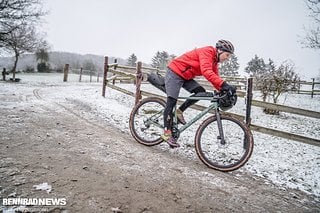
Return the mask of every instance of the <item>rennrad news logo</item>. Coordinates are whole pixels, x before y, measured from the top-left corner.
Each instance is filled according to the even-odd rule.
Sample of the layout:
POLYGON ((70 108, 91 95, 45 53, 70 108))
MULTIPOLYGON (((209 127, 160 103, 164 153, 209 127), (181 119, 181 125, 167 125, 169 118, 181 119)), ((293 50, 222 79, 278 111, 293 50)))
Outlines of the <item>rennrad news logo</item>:
POLYGON ((66 198, 2 198, 2 205, 5 206, 20 206, 18 205, 27 206, 64 206, 68 203, 67 202, 66 198))

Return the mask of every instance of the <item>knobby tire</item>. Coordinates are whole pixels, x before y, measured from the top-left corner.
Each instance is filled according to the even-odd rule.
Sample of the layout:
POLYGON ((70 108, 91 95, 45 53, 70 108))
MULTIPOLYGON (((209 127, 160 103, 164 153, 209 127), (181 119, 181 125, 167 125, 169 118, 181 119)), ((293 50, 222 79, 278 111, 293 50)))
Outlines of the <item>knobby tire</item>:
POLYGON ((159 98, 155 97, 149 97, 140 101, 133 109, 130 115, 130 122, 129 120, 130 131, 135 140, 140 143, 149 146, 153 146, 159 144, 163 141, 161 137, 163 130, 163 111, 165 107, 165 101, 159 98))
POLYGON ((201 124, 197 130, 195 138, 195 146, 197 155, 204 164, 213 169, 221 171, 226 172, 232 171, 238 169, 244 165, 249 159, 252 153, 254 143, 252 134, 250 130, 247 125, 240 121, 232 117, 225 115, 221 115, 221 119, 224 133, 224 136, 226 140, 226 144, 222 144, 220 140, 216 117, 212 116, 208 118, 201 124))

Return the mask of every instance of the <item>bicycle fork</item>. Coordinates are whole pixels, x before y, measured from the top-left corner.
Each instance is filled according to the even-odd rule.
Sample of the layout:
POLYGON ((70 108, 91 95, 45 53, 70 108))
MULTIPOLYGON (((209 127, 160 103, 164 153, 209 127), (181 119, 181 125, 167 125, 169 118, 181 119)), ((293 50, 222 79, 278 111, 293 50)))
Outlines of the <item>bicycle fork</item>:
POLYGON ((219 134, 217 137, 218 140, 220 140, 220 142, 223 146, 224 145, 226 144, 224 136, 224 132, 223 131, 221 119, 220 114, 217 108, 215 111, 215 114, 217 121, 218 128, 219 134))

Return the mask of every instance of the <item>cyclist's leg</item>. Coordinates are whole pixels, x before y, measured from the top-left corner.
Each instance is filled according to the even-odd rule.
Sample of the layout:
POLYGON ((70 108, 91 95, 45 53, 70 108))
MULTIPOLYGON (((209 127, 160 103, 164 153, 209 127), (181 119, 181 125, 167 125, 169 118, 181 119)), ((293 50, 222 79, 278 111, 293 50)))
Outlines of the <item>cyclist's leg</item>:
POLYGON ((173 137, 172 132, 173 110, 177 102, 177 99, 171 98, 173 97, 168 96, 166 106, 164 110, 164 134, 161 136, 163 140, 167 142, 172 148, 177 147, 181 146, 180 145, 176 143, 176 139, 173 137))
POLYGON ((164 126, 165 130, 170 130, 171 132, 172 128, 173 113, 173 110, 177 102, 177 99, 173 98, 169 96, 168 95, 166 105, 164 111, 164 126))
POLYGON ((173 126, 171 126, 173 110, 177 102, 177 99, 179 95, 180 90, 183 85, 185 80, 176 74, 170 69, 168 69, 165 78, 165 87, 167 96, 167 100, 166 105, 164 111, 164 124, 165 130, 171 130, 173 126))
MULTIPOLYGON (((188 80, 190 81, 186 81, 182 87, 191 93, 193 93, 193 95, 191 95, 191 97, 196 95, 197 94, 201 92, 206 92, 206 91, 199 83, 194 80, 188 80)), ((187 100, 178 108, 182 111, 180 112, 183 112, 189 107, 197 102, 199 100, 187 100)))
POLYGON ((165 77, 165 84, 167 96, 167 100, 166 105, 164 111, 164 135, 163 139, 167 141, 171 146, 174 146, 175 141, 172 141, 171 140, 171 139, 175 140, 171 137, 172 130, 173 110, 177 102, 177 99, 181 88, 184 82, 184 80, 172 71, 169 68, 168 70, 165 77), (171 145, 170 141, 173 143, 171 145))

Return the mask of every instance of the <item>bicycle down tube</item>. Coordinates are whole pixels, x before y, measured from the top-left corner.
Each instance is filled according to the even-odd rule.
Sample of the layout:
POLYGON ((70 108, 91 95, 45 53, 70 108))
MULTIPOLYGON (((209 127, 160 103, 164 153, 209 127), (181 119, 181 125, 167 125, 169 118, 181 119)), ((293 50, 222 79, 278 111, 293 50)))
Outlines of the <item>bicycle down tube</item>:
MULTIPOLYGON (((181 133, 186 129, 188 128, 193 124, 200 119, 211 110, 216 108, 217 106, 217 102, 216 104, 215 102, 211 104, 205 109, 199 113, 188 122, 186 124, 179 128, 180 133, 181 133)), ((212 100, 212 96, 210 99, 206 98, 192 97, 180 97, 177 99, 181 99, 198 100, 212 100)))

